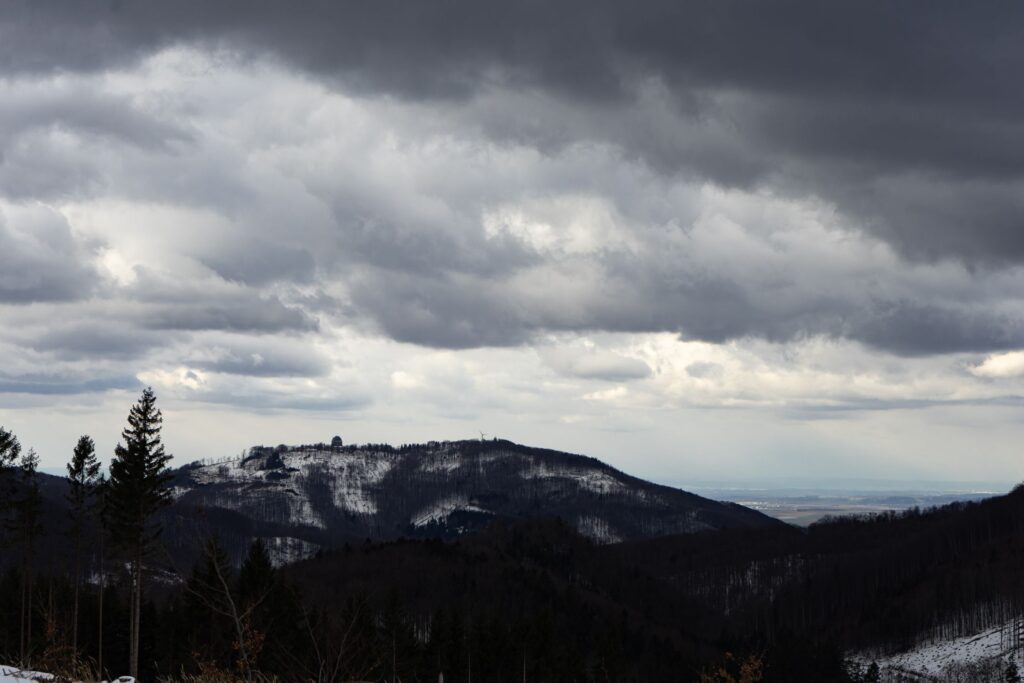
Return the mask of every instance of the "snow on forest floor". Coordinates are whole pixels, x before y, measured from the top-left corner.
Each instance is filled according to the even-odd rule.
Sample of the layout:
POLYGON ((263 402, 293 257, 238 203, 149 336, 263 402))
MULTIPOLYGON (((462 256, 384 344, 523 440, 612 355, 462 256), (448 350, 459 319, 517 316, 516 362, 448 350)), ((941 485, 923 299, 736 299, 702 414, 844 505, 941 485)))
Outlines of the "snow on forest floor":
MULTIPOLYGON (((33 671, 27 671, 8 666, 0 665, 0 683, 25 683, 31 681, 53 681, 53 676, 49 674, 33 671)), ((135 679, 128 677, 121 677, 114 680, 113 683, 134 683, 135 679)))
POLYGON ((1000 626, 969 636, 965 636, 953 640, 924 643, 909 651, 878 657, 873 656, 869 653, 857 653, 852 659, 866 665, 875 661, 882 671, 913 673, 939 680, 946 680, 946 674, 958 667, 998 661, 1008 664, 1011 659, 1015 659, 1019 667, 1024 665, 1024 659, 1019 654, 1004 649, 1002 634, 1004 627, 1000 626))
POLYGON ((0 665, 0 683, 24 683, 27 681, 47 681, 52 680, 52 676, 43 673, 30 671, 23 671, 12 667, 0 665))

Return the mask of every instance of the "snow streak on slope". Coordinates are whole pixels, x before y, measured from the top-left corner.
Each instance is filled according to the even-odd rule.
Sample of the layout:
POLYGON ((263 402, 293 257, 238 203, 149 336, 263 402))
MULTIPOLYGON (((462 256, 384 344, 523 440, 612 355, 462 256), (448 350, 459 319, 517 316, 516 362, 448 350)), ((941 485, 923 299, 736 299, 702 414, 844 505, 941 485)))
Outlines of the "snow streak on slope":
POLYGON ((276 536, 263 538, 269 558, 274 567, 278 567, 312 557, 320 549, 318 545, 297 538, 289 537, 276 536))
POLYGON ((579 533, 598 543, 614 543, 622 541, 622 537, 613 530, 606 520, 592 515, 581 515, 576 522, 576 528, 579 533))
POLYGON ((463 495, 458 495, 440 500, 432 505, 419 511, 413 515, 410 521, 413 526, 419 528, 432 523, 444 522, 454 511, 462 511, 482 513, 487 513, 488 511, 478 506, 470 504, 467 498, 463 495))
POLYGON ((610 474, 600 470, 553 466, 542 461, 534 461, 531 466, 523 471, 521 476, 525 479, 561 479, 572 483, 579 488, 593 493, 604 494, 623 492, 627 487, 621 481, 610 474))
POLYGON ((341 453, 326 462, 326 470, 330 472, 335 506, 353 514, 372 515, 379 511, 373 495, 374 488, 380 484, 394 465, 394 459, 389 453, 358 451, 354 453, 341 453))
POLYGON ((450 443, 446 443, 441 444, 427 455, 421 458, 420 465, 420 471, 432 473, 441 472, 450 473, 458 469, 462 466, 463 462, 460 452, 450 443))

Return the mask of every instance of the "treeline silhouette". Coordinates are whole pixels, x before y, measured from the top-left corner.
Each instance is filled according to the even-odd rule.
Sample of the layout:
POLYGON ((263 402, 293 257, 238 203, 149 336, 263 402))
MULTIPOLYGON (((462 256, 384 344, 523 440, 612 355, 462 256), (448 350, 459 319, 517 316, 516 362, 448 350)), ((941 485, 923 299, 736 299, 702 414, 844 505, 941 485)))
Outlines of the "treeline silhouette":
MULTIPOLYGON (((605 552, 557 520, 531 520, 513 524, 499 523, 481 534, 455 542, 410 540, 342 548, 283 569, 273 569, 262 542, 256 542, 237 571, 212 539, 206 542, 204 555, 182 582, 157 583, 157 572, 146 583, 152 587, 142 605, 139 678, 144 681, 195 675, 205 681, 248 681, 264 675, 282 681, 437 681, 442 674, 447 681, 695 681, 735 644, 718 638, 728 619, 696 604, 656 579, 609 560, 605 552)), ((66 641, 73 584, 58 573, 44 573, 35 584, 41 618, 36 625, 37 665, 64 671, 60 643, 66 641)), ((127 649, 131 588, 130 573, 122 572, 106 586, 103 620, 104 667, 112 673, 130 666, 127 649)), ((746 650, 771 662, 763 681, 804 680, 808 670, 819 680, 846 680, 839 655, 831 652, 810 658, 805 647, 787 644, 788 649, 746 650)), ((90 663, 99 660, 98 586, 87 582, 81 596, 80 658, 90 663)), ((0 581, 0 610, 15 609, 19 579, 14 567, 0 581)), ((0 628, 0 651, 10 652, 17 643, 17 632, 6 625, 0 628)))

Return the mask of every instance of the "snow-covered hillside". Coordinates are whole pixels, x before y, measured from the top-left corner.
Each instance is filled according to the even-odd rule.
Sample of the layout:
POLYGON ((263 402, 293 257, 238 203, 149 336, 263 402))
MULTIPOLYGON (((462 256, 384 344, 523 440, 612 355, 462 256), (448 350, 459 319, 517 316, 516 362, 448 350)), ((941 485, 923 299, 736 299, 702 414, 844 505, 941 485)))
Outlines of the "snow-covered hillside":
POLYGON ((448 537, 475 530, 499 518, 514 519, 537 516, 558 516, 598 543, 720 528, 769 526, 778 523, 764 515, 734 504, 721 503, 631 477, 592 458, 517 445, 511 442, 474 440, 407 446, 349 446, 253 447, 245 457, 211 464, 193 464, 177 470, 174 487, 176 513, 198 508, 208 512, 207 519, 216 520, 222 540, 248 526, 248 537, 258 535, 269 539, 276 562, 290 561, 314 553, 320 546, 365 540, 431 536, 448 537))
POLYGON ((1008 639, 1007 634, 1014 624, 1009 623, 980 633, 951 640, 924 643, 909 651, 885 656, 873 656, 869 653, 859 653, 852 659, 866 665, 873 661, 879 665, 883 681, 922 681, 983 683, 988 680, 1002 681, 1006 669, 1010 662, 1015 662, 1018 667, 1024 669, 1024 655, 1007 646, 1008 639))

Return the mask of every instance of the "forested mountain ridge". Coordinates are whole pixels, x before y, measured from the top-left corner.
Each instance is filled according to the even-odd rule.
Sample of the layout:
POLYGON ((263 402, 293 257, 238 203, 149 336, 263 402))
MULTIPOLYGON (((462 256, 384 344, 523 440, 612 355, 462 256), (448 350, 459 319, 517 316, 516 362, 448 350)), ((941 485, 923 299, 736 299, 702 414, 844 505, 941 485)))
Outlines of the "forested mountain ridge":
POLYGON ((541 516, 561 518, 583 535, 600 543, 728 528, 770 528, 782 524, 758 512, 730 503, 722 503, 629 476, 595 459, 498 440, 470 440, 395 447, 383 445, 347 446, 331 445, 253 447, 245 457, 213 464, 196 463, 177 469, 173 483, 175 503, 168 513, 179 523, 193 511, 201 510, 230 552, 241 553, 253 536, 263 537, 279 560, 298 559, 322 548, 350 541, 408 538, 450 538, 484 528, 492 522, 541 516))
POLYGON ((835 644, 846 650, 900 651, 931 639, 944 640, 972 634, 1009 622, 1024 622, 1024 584, 1020 580, 1024 562, 1024 485, 1006 494, 975 502, 955 503, 932 509, 835 518, 811 525, 808 529, 726 530, 720 533, 645 539, 607 547, 603 551, 672 585, 716 612, 729 614, 732 622, 770 639, 794 634, 811 642, 835 644))

